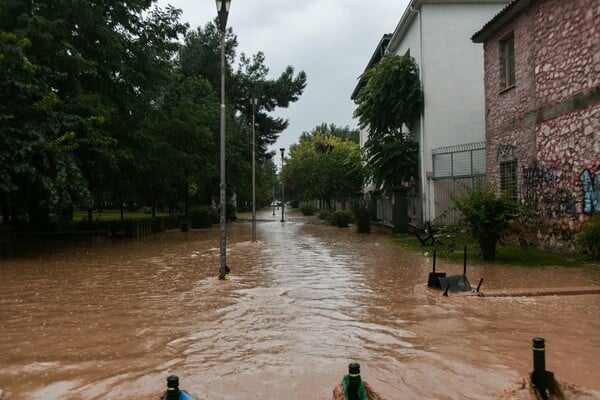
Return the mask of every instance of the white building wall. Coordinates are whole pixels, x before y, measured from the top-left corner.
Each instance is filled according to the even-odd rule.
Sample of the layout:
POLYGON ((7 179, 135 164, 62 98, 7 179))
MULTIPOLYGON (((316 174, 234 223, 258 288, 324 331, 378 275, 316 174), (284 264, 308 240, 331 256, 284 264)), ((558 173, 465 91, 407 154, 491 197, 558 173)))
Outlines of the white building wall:
POLYGON ((430 177, 433 169, 432 149, 447 146, 471 143, 485 140, 485 103, 483 81, 483 49, 469 39, 478 30, 507 4, 508 0, 474 2, 435 2, 412 0, 405 14, 406 18, 397 29, 402 32, 402 37, 393 37, 388 51, 403 56, 410 48, 410 54, 419 65, 424 92, 424 113, 417 127, 415 135, 420 144, 420 169, 423 221, 431 220, 435 216, 434 203, 434 188, 430 177))
POLYGON ((419 65, 421 64, 421 36, 419 22, 419 17, 413 19, 411 24, 407 29, 404 36, 400 40, 397 45, 394 49, 388 49, 388 51, 401 56, 406 54, 410 50, 410 56, 414 58, 419 65))
POLYGON ((432 171, 432 163, 431 150, 440 147, 476 142, 485 140, 485 102, 483 82, 483 50, 481 46, 472 42, 469 37, 501 10, 504 4, 422 4, 421 13, 424 34, 422 39, 423 47, 422 70, 425 99, 424 115, 425 119, 425 160, 424 168, 427 173, 432 171))

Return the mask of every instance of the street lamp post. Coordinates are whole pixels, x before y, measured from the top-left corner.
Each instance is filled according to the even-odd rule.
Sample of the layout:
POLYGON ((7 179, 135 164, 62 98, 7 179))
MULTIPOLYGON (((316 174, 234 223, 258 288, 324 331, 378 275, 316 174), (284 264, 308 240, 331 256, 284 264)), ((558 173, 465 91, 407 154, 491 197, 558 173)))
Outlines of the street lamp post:
POLYGON ((221 94, 220 117, 220 262, 219 279, 224 280, 227 274, 226 257, 226 198, 225 163, 225 42, 227 19, 230 7, 231 0, 216 0, 216 5, 218 14, 219 26, 221 37, 221 94))
POLYGON ((281 222, 285 222, 284 218, 285 200, 285 191, 283 175, 283 170, 284 156, 285 148, 280 148, 281 156, 281 173, 282 193, 282 215, 280 223, 281 222))
POLYGON ((252 96, 252 153, 252 242, 256 242, 256 192, 255 169, 255 153, 256 155, 255 146, 255 116, 257 101, 253 94, 252 96))

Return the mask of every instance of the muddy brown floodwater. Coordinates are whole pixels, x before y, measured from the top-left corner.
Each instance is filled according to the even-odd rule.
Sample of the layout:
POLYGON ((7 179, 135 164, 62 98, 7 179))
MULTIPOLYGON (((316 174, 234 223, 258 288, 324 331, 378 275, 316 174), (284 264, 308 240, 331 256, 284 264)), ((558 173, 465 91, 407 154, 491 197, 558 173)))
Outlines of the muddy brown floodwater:
MULTIPOLYGON (((425 287, 432 260, 423 254, 411 253, 394 246, 389 235, 359 235, 352 230, 307 223, 292 213, 284 224, 268 210, 259 213, 256 243, 251 243, 251 223, 238 222, 228 226, 228 263, 233 273, 229 282, 216 281, 219 262, 218 227, 188 232, 171 231, 137 240, 105 241, 0 260, 0 386, 7 399, 158 399, 171 373, 180 376, 180 386, 199 399, 331 399, 331 393, 352 360, 360 363, 362 376, 386 399, 494 399, 532 368, 531 338, 538 336, 546 338, 546 368, 565 381, 600 391, 600 295, 490 298, 441 294, 425 287)), ((472 285, 484 277, 483 290, 524 287, 600 286, 599 268, 529 268, 482 266, 470 261, 468 272, 472 285)), ((451 274, 462 274, 462 265, 437 265, 451 274)))

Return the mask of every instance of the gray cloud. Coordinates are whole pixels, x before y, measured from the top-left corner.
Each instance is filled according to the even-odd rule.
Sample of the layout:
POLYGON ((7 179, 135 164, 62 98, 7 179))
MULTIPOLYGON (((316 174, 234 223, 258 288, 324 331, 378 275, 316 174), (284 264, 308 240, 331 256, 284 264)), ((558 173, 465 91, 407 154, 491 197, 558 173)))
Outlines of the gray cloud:
MULTIPOLYGON (((292 65, 297 71, 304 70, 308 77, 307 88, 298 102, 291 104, 289 108, 277 111, 275 115, 290 119, 289 127, 281 135, 274 148, 287 147, 297 141, 300 134, 323 122, 356 127, 357 123, 352 117, 355 106, 350 99, 350 95, 382 35, 393 31, 409 0, 233 0, 228 21, 238 38, 238 51, 250 55, 263 50, 271 76, 277 77, 287 65, 292 65)), ((160 0, 156 3, 162 8, 169 4, 183 10, 182 19, 194 29, 205 24, 216 16, 215 2, 208 0, 160 0)))

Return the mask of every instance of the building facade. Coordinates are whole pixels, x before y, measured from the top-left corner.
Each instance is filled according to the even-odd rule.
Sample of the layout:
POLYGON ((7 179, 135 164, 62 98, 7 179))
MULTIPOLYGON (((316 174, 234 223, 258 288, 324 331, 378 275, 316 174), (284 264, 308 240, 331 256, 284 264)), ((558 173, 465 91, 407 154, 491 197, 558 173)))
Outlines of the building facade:
POLYGON ((485 175, 485 121, 483 75, 483 52, 481 47, 470 41, 472 33, 506 6, 509 0, 483 0, 475 1, 461 0, 411 0, 393 33, 388 39, 386 53, 412 56, 419 66, 419 71, 424 93, 424 112, 413 133, 420 146, 419 163, 419 178, 415 188, 409 194, 409 216, 413 223, 419 224, 433 220, 439 223, 450 222, 453 217, 445 213, 451 204, 450 195, 458 191, 462 184, 471 185, 485 175))
POLYGON ((514 0, 471 37, 474 42, 483 43, 485 76, 486 159, 488 180, 537 212, 533 239, 539 244, 555 248, 571 248, 574 236, 588 216, 600 212, 600 31, 600 3, 596 0, 514 0))

